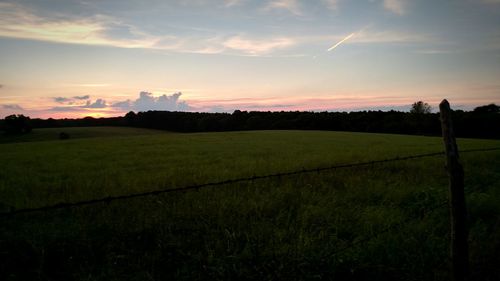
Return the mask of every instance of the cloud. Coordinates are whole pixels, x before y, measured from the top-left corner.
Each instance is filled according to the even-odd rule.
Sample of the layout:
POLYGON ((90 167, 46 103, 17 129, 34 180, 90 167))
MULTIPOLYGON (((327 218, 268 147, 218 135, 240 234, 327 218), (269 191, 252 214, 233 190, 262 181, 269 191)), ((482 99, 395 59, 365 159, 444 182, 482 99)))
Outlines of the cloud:
POLYGON ((168 95, 164 94, 159 96, 154 96, 151 92, 142 91, 137 99, 133 100, 118 101, 111 103, 106 102, 106 100, 99 98, 94 101, 90 100, 90 95, 80 96, 76 96, 72 98, 66 98, 62 97, 52 98, 55 102, 63 104, 65 106, 55 106, 49 109, 49 111, 56 112, 58 111, 63 112, 94 112, 99 111, 112 112, 127 111, 131 110, 138 111, 159 110, 172 111, 186 111, 192 108, 184 101, 180 101, 180 96, 183 94, 179 92, 168 95))
POLYGON ((101 99, 97 99, 96 101, 92 103, 90 100, 87 100, 86 104, 83 106, 80 107, 85 108, 106 108, 107 106, 105 100, 101 99))
POLYGON ((91 97, 89 95, 85 95, 83 96, 74 96, 73 99, 82 100, 87 100, 91 97))
POLYGON ((57 106, 49 109, 49 111, 60 112, 77 112, 82 110, 82 107, 80 106, 57 106))
POLYGON ((500 0, 483 0, 480 2, 487 4, 500 4, 500 0))
POLYGON ((80 102, 81 105, 81 101, 87 100, 91 97, 88 95, 84 95, 82 96, 75 96, 70 98, 68 97, 54 97, 53 100, 58 103, 62 104, 66 104, 71 105, 76 103, 77 104, 80 102))
POLYGON ((235 5, 239 5, 244 1, 240 0, 225 0, 224 2, 224 6, 228 8, 228 7, 237 6, 235 5))
POLYGON ((141 31, 133 26, 127 24, 108 16, 98 15, 91 18, 71 18, 42 16, 36 13, 39 11, 31 10, 23 6, 11 3, 0 3, 0 36, 14 38, 29 39, 61 43, 92 45, 114 46, 124 48, 145 48, 168 49, 171 47, 167 44, 157 45, 160 40, 163 42, 172 42, 175 38, 172 36, 154 36, 141 31))
POLYGON ((2 89, 4 87, 3 84, 0 84, 0 89, 2 89))
POLYGON ((116 102, 111 105, 111 107, 126 110, 144 111, 153 110, 178 111, 188 111, 191 107, 184 101, 180 101, 181 92, 179 92, 169 95, 164 94, 157 97, 153 96, 150 92, 143 91, 139 93, 139 98, 133 101, 129 100, 116 102))
POLYGON ((235 50, 241 51, 248 54, 255 55, 267 54, 277 49, 281 49, 289 47, 297 43, 291 38, 283 37, 279 38, 255 40, 243 38, 240 36, 235 36, 230 38, 223 43, 224 47, 229 48, 235 50))
POLYGON ((339 0, 322 0, 322 1, 329 9, 334 10, 334 11, 338 9, 339 0))
POLYGON ((25 110, 22 107, 16 104, 5 104, 1 106, 3 107, 1 108, 8 110, 25 110))
POLYGON ((383 5, 385 9, 398 15, 403 15, 406 13, 407 5, 406 0, 384 0, 383 5))
POLYGON ((119 108, 124 109, 132 109, 133 107, 133 103, 129 100, 125 100, 127 101, 122 101, 111 104, 111 107, 119 108))
MULTIPOLYGON (((278 36, 260 34, 256 35, 239 33, 228 34, 226 31, 177 27, 172 28, 184 28, 182 33, 176 33, 168 29, 171 34, 180 34, 176 36, 160 33, 149 33, 123 21, 109 16, 98 15, 84 18, 35 10, 14 3, 0 3, 0 36, 48 41, 62 43, 111 46, 122 48, 138 48, 183 53, 212 54, 225 54, 237 56, 287 56, 302 55, 306 52, 306 46, 312 43, 329 44, 343 40, 344 36, 334 36, 312 32, 308 35, 288 34, 282 33, 278 36), (304 47, 300 54, 291 53, 299 49, 289 50, 295 46, 304 47)), ((356 32, 355 38, 349 38, 349 43, 371 43, 416 42, 427 41, 421 35, 410 32, 383 32, 373 31, 356 32)), ((297 0, 264 0, 260 11, 283 11, 297 15, 303 15, 306 7, 306 2, 297 0)), ((398 14, 405 14, 407 0, 378 0, 389 10, 398 14)), ((319 0, 323 8, 337 9, 341 0, 319 0)), ((235 6, 251 2, 246 0, 218 0, 219 5, 235 6)), ((106 87, 111 84, 69 84, 73 87, 106 87)), ((205 2, 200 0, 187 0, 186 5, 201 3, 205 2)))
POLYGON ((182 94, 180 91, 169 96, 164 94, 158 97, 154 97, 152 93, 146 92, 144 91, 140 93, 140 97, 133 104, 133 108, 138 111, 151 110, 158 110, 181 111, 190 109, 186 102, 182 101, 179 101, 179 99, 182 94))
POLYGON ((70 98, 60 97, 57 97, 53 98, 55 102, 60 103, 69 103, 73 100, 70 98))
POLYGON ((298 16, 302 15, 302 12, 299 6, 299 4, 297 0, 272 0, 266 5, 264 9, 265 11, 280 10, 284 10, 289 12, 294 15, 298 16))
MULTIPOLYGON (((156 35, 144 31, 135 26, 109 16, 99 15, 84 18, 59 14, 53 15, 30 9, 22 5, 11 3, 0 3, 0 36, 12 38, 27 39, 68 44, 107 46, 122 48, 136 48, 158 50, 185 53, 210 54, 218 54, 223 53, 227 50, 232 51, 231 55, 257 55, 289 44, 289 41, 282 38, 272 39, 268 42, 259 42, 238 37, 230 37, 210 31, 208 36, 206 30, 180 37, 169 34, 156 35)), ((289 9, 298 14, 297 2, 293 0, 281 0, 270 3, 270 9, 289 9)), ((77 84, 78 87, 106 87, 110 84, 77 84)), ((229 1, 225 4, 234 5, 240 4, 241 1, 229 1)))
POLYGON ((352 40, 353 43, 409 43, 440 42, 439 38, 426 34, 422 34, 409 32, 389 30, 390 31, 376 31, 363 29, 363 30, 356 32, 356 36, 352 40))
POLYGON ((93 102, 89 100, 89 96, 88 95, 84 96, 78 96, 71 98, 66 98, 62 97, 54 98, 54 101, 67 105, 65 106, 56 106, 51 108, 50 111, 72 112, 81 111, 84 109, 101 109, 109 107, 103 99, 98 99, 93 102), (75 99, 80 100, 86 100, 86 104, 75 104, 75 99))

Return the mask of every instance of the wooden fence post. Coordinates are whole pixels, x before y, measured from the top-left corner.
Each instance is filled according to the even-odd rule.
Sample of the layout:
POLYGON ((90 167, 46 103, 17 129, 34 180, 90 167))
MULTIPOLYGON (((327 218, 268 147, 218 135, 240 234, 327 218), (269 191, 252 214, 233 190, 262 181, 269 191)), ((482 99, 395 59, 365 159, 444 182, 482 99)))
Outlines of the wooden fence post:
POLYGON ((468 245, 468 232, 466 222, 466 207, 464 189, 464 175, 463 168, 459 162, 459 155, 452 125, 450 105, 446 99, 439 104, 443 139, 446 153, 446 168, 449 176, 450 204, 451 228, 451 249, 452 271, 452 280, 457 281, 468 280, 469 276, 468 245))

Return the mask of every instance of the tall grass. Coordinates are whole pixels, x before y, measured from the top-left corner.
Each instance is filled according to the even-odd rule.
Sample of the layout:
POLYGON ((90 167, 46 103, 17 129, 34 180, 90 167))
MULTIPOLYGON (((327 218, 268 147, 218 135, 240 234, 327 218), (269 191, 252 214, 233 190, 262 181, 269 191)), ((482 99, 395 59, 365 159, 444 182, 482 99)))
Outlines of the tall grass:
MULTIPOLYGON (((44 213, 25 214, 2 222, 0 239, 10 261, 14 260, 13 247, 33 260, 23 265, 24 271, 10 269, 11 278, 31 277, 46 280, 365 280, 448 280, 448 236, 449 220, 446 206, 438 208, 447 198, 447 180, 441 156, 264 180, 222 186, 183 193, 174 193, 44 213)), ((327 132, 274 131, 194 134, 177 134, 13 144, 3 144, 2 163, 7 163, 0 174, 2 201, 17 208, 92 198, 103 196, 245 176, 408 155, 442 150, 439 138, 327 132)), ((467 199, 469 204, 471 258, 475 279, 484 280, 499 278, 497 253, 500 248, 500 152, 482 152, 462 155, 466 176, 467 199)), ((499 146, 496 141, 460 140, 460 149, 499 146)))

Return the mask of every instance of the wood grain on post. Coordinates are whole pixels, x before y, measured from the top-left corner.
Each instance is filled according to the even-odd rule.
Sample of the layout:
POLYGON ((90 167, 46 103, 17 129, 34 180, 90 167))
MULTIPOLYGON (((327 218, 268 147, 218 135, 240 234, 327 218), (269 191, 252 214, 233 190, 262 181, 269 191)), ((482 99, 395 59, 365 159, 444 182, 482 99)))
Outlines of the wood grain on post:
POLYGON ((450 105, 446 99, 439 104, 440 110, 442 132, 446 156, 446 167, 449 177, 450 203, 451 229, 451 249, 452 271, 452 280, 456 281, 461 280, 469 280, 468 242, 468 232, 466 222, 466 207, 464 189, 464 175, 463 168, 459 162, 459 155, 452 124, 450 105))

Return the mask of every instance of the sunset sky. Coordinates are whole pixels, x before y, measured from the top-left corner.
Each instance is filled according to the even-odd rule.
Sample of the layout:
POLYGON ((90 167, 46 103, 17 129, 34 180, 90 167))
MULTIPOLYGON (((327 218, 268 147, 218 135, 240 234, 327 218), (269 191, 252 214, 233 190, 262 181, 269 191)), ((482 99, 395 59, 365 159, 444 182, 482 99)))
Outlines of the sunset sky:
POLYGON ((230 112, 236 110, 280 110, 337 111, 366 110, 407 110, 414 101, 423 100, 434 106, 443 98, 448 98, 454 108, 470 109, 480 105, 500 102, 500 0, 188 0, 109 0, 26 0, 0 1, 0 119, 12 113, 20 113, 34 117, 51 117, 118 116, 130 111, 159 110, 230 112))

